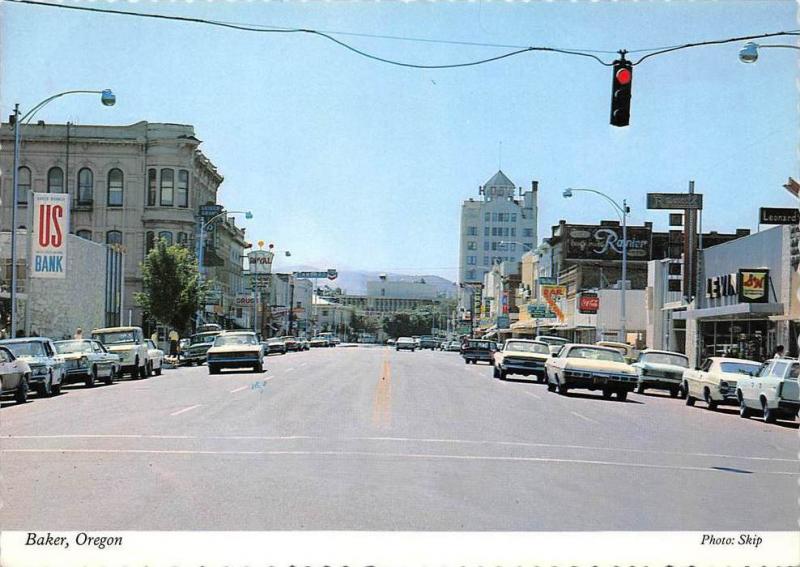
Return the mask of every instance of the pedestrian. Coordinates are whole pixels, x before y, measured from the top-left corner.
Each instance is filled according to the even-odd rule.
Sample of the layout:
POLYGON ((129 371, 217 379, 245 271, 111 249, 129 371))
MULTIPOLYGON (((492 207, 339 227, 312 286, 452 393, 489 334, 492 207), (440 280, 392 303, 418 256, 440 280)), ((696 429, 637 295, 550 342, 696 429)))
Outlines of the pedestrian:
POLYGON ((177 356, 178 350, 179 335, 174 329, 169 333, 170 349, 170 356, 177 356))
POLYGON ((82 328, 78 327, 75 332, 74 336, 73 337, 74 340, 81 340, 83 339, 83 335, 82 328))
POLYGON ((783 345, 777 345, 777 346, 774 353, 773 358, 785 358, 785 354, 784 347, 783 345))

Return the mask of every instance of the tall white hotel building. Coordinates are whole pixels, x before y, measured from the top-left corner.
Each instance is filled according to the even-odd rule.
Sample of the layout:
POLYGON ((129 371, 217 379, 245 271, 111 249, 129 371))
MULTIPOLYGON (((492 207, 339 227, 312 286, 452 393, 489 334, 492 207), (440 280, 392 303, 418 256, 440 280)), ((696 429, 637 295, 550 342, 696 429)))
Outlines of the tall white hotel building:
POLYGON ((460 238, 459 267, 459 283, 482 282, 484 274, 489 271, 494 263, 505 261, 519 262, 523 254, 537 246, 538 182, 533 180, 530 190, 517 189, 514 183, 501 171, 499 171, 479 189, 479 197, 466 200, 462 203, 460 238))

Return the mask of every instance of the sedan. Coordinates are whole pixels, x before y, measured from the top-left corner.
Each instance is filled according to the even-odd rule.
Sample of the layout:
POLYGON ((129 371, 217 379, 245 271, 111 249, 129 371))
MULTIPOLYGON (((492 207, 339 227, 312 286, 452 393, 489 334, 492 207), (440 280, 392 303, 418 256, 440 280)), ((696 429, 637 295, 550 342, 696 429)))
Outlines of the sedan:
POLYGON ((30 369, 28 365, 23 361, 16 358, 10 350, 4 347, 0 347, 0 394, 4 395, 9 394, 13 394, 15 400, 19 405, 26 402, 29 389, 30 369))
POLYGON ((66 370, 65 383, 83 382, 86 387, 93 387, 99 379, 103 379, 104 383, 111 384, 120 374, 121 364, 119 355, 111 353, 98 341, 93 339, 74 340, 58 341, 54 343, 57 351, 64 357, 66 370))

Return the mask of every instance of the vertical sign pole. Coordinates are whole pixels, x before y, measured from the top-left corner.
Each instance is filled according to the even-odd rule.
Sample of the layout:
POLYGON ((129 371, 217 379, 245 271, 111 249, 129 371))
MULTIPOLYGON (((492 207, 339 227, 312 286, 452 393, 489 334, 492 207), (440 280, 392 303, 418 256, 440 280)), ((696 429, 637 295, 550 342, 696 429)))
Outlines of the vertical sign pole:
MULTIPOLYGON (((18 178, 20 143, 20 132, 19 105, 15 104, 14 119, 14 160, 12 176, 13 182, 11 232, 11 283, 10 292, 11 314, 11 327, 9 335, 13 338, 17 336, 17 307, 16 303, 17 259, 17 253, 16 238, 17 234, 16 217, 18 202, 18 178)), ((32 209, 30 190, 28 196, 28 207, 32 209)), ((30 263, 30 258, 26 258, 26 262, 30 263)))

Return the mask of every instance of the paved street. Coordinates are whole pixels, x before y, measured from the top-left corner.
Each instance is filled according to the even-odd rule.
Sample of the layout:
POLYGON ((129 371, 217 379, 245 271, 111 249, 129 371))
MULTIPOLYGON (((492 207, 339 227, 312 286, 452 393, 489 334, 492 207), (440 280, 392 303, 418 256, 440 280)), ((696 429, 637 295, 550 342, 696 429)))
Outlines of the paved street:
POLYGON ((268 357, 264 374, 230 371, 210 377, 206 366, 164 371, 162 376, 87 389, 76 384, 54 399, 34 399, 22 407, 4 399, 0 419, 2 434, 2 525, 7 529, 212 530, 797 530, 798 431, 796 423, 763 424, 760 419, 741 420, 733 407, 714 412, 659 395, 631 395, 625 403, 578 391, 564 398, 533 382, 494 380, 489 365, 465 365, 457 352, 398 352, 384 347, 340 347, 268 357))

